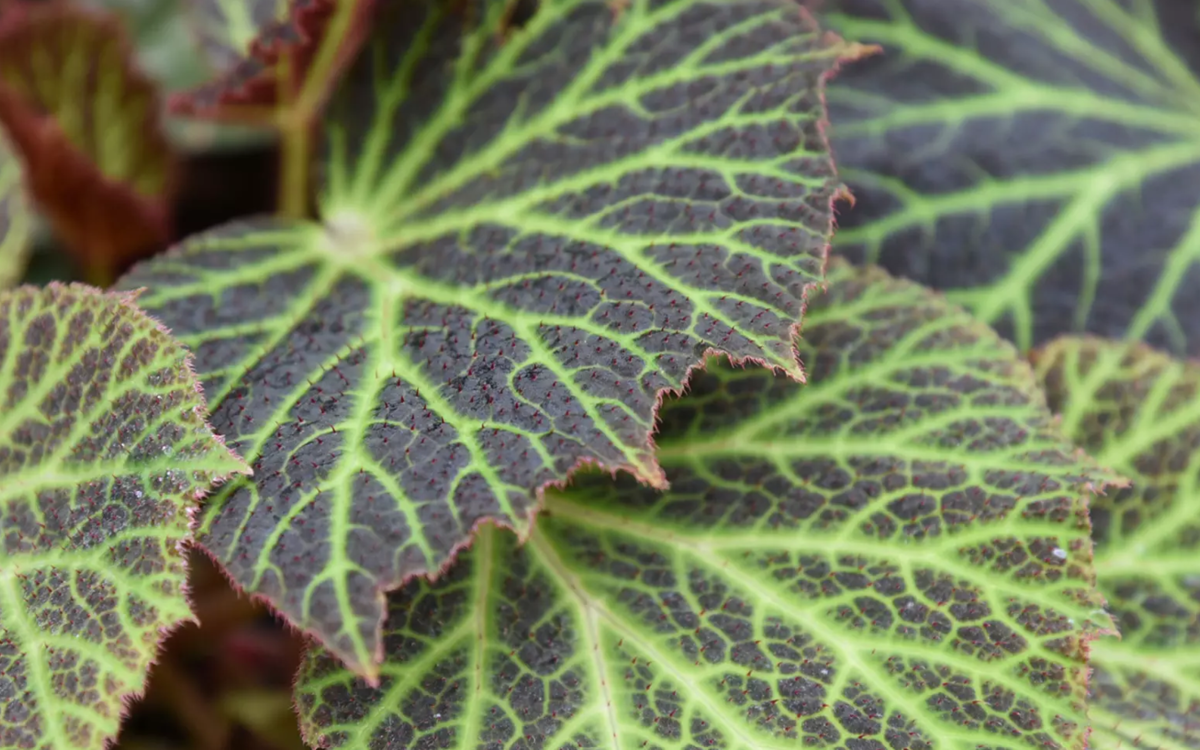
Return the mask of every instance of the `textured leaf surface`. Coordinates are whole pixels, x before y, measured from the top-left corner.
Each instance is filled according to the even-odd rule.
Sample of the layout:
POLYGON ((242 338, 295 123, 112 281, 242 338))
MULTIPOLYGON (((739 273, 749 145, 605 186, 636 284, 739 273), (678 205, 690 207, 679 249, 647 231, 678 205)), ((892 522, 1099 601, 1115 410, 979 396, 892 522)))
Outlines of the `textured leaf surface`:
POLYGON ((13 146, 27 164, 29 191, 83 265, 92 280, 106 285, 131 261, 168 238, 168 209, 174 165, 171 149, 159 127, 159 105, 155 86, 136 69, 127 40, 117 19, 88 9, 53 2, 42 4, 15 4, 0 12, 0 123, 8 129, 13 146))
POLYGON ((185 559, 181 551, 197 501, 218 479, 244 471, 244 465, 215 437, 204 419, 204 403, 184 349, 134 305, 130 294, 106 294, 88 287, 52 285, 45 289, 26 287, 0 293, 0 706, 0 748, 99 748, 115 736, 124 703, 144 688, 146 673, 164 631, 191 617, 184 595, 185 559))
POLYGON ((439 15, 447 4, 395 1, 372 24, 379 31, 346 82, 328 121, 331 142, 323 225, 268 223, 231 225, 141 269, 124 283, 153 289, 143 301, 198 352, 217 425, 256 466, 257 480, 231 484, 208 508, 201 539, 246 589, 261 594, 367 674, 377 658, 384 594, 412 575, 437 572, 482 519, 510 525, 525 533, 541 486, 563 480, 580 462, 630 470, 645 482, 663 482, 648 441, 657 400, 711 349, 801 373, 789 340, 808 289, 821 277, 836 185, 822 130, 820 87, 842 48, 816 30, 791 0, 633 3, 619 16, 602 0, 549 1, 525 28, 501 43, 493 30, 507 3, 497 0, 476 7, 477 31, 463 31, 461 15, 439 15))
POLYGON ((0 289, 5 289, 18 283, 23 273, 29 250, 32 230, 32 216, 23 181, 21 164, 0 131, 0 289))
POLYGON ((1121 632, 1121 640, 1103 639, 1092 647, 1091 747, 1100 750, 1124 748, 1200 748, 1200 365, 1178 361, 1147 347, 1130 347, 1088 338, 1057 340, 1038 354, 1038 370, 1053 408, 1064 413, 1064 427, 1099 461, 1133 479, 1131 487, 1092 502, 1098 583, 1121 632))
POLYGON ((1200 21, 1194 0, 823 0, 828 25, 852 41, 881 43, 886 53, 846 67, 831 87, 828 100, 838 167, 859 200, 839 216, 839 250, 855 258, 881 263, 895 273, 941 288, 1026 348, 1072 330, 1144 340, 1178 354, 1200 355, 1200 79, 1200 21))
POLYGON ((319 649, 310 653, 297 685, 302 727, 310 742, 349 747, 830 747, 871 748, 1083 747, 1084 645, 1105 618, 1094 602, 1085 498, 1105 478, 1056 429, 1026 365, 990 330, 915 284, 840 265, 807 317, 801 351, 810 365, 808 386, 761 369, 738 369, 715 362, 694 376, 688 396, 664 404, 659 453, 672 485, 668 492, 588 474, 568 490, 551 492, 530 540, 521 548, 507 531, 485 532, 438 583, 415 582, 390 597, 382 683, 371 689, 319 649))

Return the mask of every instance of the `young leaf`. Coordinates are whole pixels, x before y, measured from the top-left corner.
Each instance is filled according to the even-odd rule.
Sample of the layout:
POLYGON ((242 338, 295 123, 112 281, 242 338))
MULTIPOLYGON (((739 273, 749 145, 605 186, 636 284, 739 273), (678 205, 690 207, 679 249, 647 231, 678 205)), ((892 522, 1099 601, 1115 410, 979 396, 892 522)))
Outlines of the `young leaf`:
POLYGON ((127 41, 116 18, 62 2, 7 4, 0 11, 0 122, 8 131, 13 146, 25 162, 29 192, 79 260, 88 280, 107 286, 129 263, 168 240, 168 214, 174 167, 172 151, 159 127, 158 102, 154 85, 135 68, 127 41))
POLYGON ((764 370, 717 365, 694 375, 688 396, 664 404, 659 454, 672 486, 665 492, 593 475, 552 494, 527 544, 501 531, 485 531, 436 585, 418 580, 390 597, 382 684, 371 689, 320 648, 309 653, 297 684, 302 730, 312 744, 355 747, 499 747, 521 737, 538 747, 853 747, 869 748, 1084 747, 1085 646, 1108 621, 1095 602, 1085 501, 1108 477, 1059 434, 1025 363, 991 330, 917 285, 841 265, 830 272, 829 291, 809 312, 800 351, 810 365, 808 386, 764 370))
POLYGON ((215 481, 247 470, 205 423, 204 403, 186 351, 134 304, 132 294, 105 293, 85 286, 53 284, 47 288, 22 287, 0 293, 0 696, 0 748, 50 748, 57 750, 100 748, 115 736, 125 703, 144 688, 146 674, 164 632, 191 617, 184 593, 185 557, 180 553, 196 503, 215 481))
POLYGON ((195 0, 193 4, 197 32, 204 50, 219 72, 213 80, 171 98, 171 110, 183 114, 270 121, 287 109, 303 111, 290 113, 301 122, 312 118, 338 76, 354 58, 364 36, 374 0, 195 0))
POLYGON ((124 283, 154 289, 143 301, 200 355, 217 425, 256 466, 257 480, 232 483, 209 505, 200 538, 245 589, 262 595, 368 676, 379 658, 384 594, 415 575, 437 573, 481 521, 492 520, 526 532, 541 490, 587 462, 663 485, 649 439, 657 401, 712 349, 801 374, 790 342, 808 291, 821 277, 837 184, 822 132, 821 88, 843 47, 819 31, 791 0, 634 2, 618 14, 603 0, 554 0, 503 40, 494 33, 508 0, 486 1, 472 27, 442 1, 393 0, 371 23, 377 33, 344 83, 330 117, 329 183, 320 225, 277 221, 229 225, 143 267, 124 283))
MULTIPOLYGON (((250 55, 256 39, 267 28, 289 21, 290 1, 286 0, 191 0, 188 9, 191 15, 195 31, 200 40, 205 54, 214 69, 220 72, 228 71, 250 55)), ((304 5, 296 9, 301 13, 308 11, 304 5)))
POLYGON ((1200 145, 1200 24, 1193 2, 1169 0, 815 0, 829 12, 821 17, 848 39, 882 44, 886 54, 847 67, 828 94, 839 169, 857 197, 856 206, 838 216, 840 251, 942 289, 1026 349, 1070 330, 1144 340, 1179 354, 1200 355, 1200 145))
POLYGON ((21 166, 2 132, 0 132, 0 291, 18 283, 23 273, 29 250, 32 228, 32 217, 23 182, 21 166))
POLYGON ((1037 368, 1053 408, 1063 413, 1064 427, 1101 462, 1132 478, 1132 487, 1092 502, 1098 584, 1121 631, 1121 640, 1105 639, 1093 645, 1090 704, 1091 747, 1097 750, 1137 747, 1194 748, 1200 743, 1200 685, 1195 667, 1200 659, 1200 463, 1200 364, 1179 362, 1149 348, 1090 339, 1058 339, 1036 354, 1037 368))

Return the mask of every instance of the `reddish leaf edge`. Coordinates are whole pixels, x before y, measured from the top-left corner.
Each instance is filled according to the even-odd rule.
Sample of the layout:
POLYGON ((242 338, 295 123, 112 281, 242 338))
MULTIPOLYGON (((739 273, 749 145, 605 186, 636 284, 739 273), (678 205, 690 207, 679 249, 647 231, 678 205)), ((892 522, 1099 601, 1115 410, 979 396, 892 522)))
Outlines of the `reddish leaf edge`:
MULTIPOLYGON (((1042 358, 1049 352, 1070 342, 1095 343, 1113 347, 1123 355, 1132 352, 1144 352, 1164 355, 1161 351, 1143 342, 1120 340, 1085 333, 1059 335, 1038 347, 1030 349, 1024 357, 1035 371, 1042 358)), ((1107 613, 1107 599, 1096 584, 1095 573, 1093 569, 1091 584, 1095 590, 1093 595, 1099 608, 1104 608, 1111 627, 1099 628, 1083 635, 1080 646, 1085 660, 1088 665, 1083 684, 1088 691, 1095 670, 1091 665, 1091 645, 1100 638, 1113 637, 1119 640, 1123 637, 1113 619, 1107 613)), ((1131 487, 1133 481, 1108 467, 1101 467, 1116 478, 1102 489, 1131 487)), ((1084 747, 1088 747, 1093 727, 1089 723, 1084 729, 1083 739, 1084 747)), ((1092 526, 1089 503, 1085 499, 1085 507, 1088 511, 1086 520, 1089 540, 1091 540, 1092 526)), ((1088 561, 1094 563, 1095 545, 1093 541, 1089 546, 1088 561)), ((1171 357, 1176 360, 1200 364, 1200 357, 1182 359, 1171 357)), ((1061 414, 1055 414, 1056 421, 1061 422, 1061 414)), ((1083 448, 1077 448, 1079 452, 1087 455, 1083 448)), ((1104 494, 1099 491, 1092 494, 1104 494)))
MULTIPOLYGON (((23 289, 38 292, 46 289, 113 298, 134 315, 152 323, 155 329, 169 337, 184 353, 183 365, 192 379, 199 402, 192 408, 217 442, 218 446, 242 466, 238 471, 227 475, 215 477, 209 486, 195 491, 185 512, 188 523, 187 534, 175 547, 180 555, 185 575, 179 592, 191 611, 191 616, 159 629, 159 636, 154 648, 155 652, 147 665, 142 689, 119 694, 118 727, 122 725, 137 701, 143 697, 149 685, 149 674, 157 663, 166 642, 172 634, 185 625, 200 623, 194 611, 190 586, 187 579, 190 569, 187 552, 192 545, 197 527, 200 504, 211 491, 238 474, 253 475, 253 470, 242 457, 226 445, 224 437, 214 431, 208 420, 207 404, 201 383, 194 370, 194 356, 190 350, 175 338, 167 327, 136 304, 137 297, 144 292, 144 288, 124 292, 108 291, 80 282, 65 283, 53 281, 43 287, 24 285, 0 293, 5 294, 15 293, 23 289)), ((119 728, 117 733, 103 739, 102 750, 110 750, 116 746, 119 736, 119 728)))
MULTIPOLYGON (((7 135, 17 159, 22 165, 23 184, 33 205, 45 213, 85 273, 88 282, 105 287, 133 263, 168 242, 173 228, 171 201, 181 183, 178 157, 163 129, 159 107, 148 108, 142 120, 135 126, 143 137, 157 141, 149 151, 167 153, 165 182, 157 196, 144 196, 127 183, 104 174, 91 157, 73 145, 59 127, 53 114, 17 93, 11 86, 0 80, 0 129, 7 135), (109 221, 136 227, 135 241, 108 257, 97 258, 86 250, 89 225, 81 226, 77 217, 91 212, 76 212, 67 207, 92 204, 103 200, 104 210, 92 209, 109 221), (113 261, 104 269, 102 261, 113 261)), ((135 49, 118 15, 57 0, 37 4, 21 0, 12 0, 8 3, 0 2, 0 51, 5 47, 6 41, 26 30, 28 23, 87 23, 113 38, 124 67, 121 73, 133 87, 149 92, 150 99, 159 104, 158 86, 136 63, 135 49)))
POLYGON ((365 41, 370 19, 374 11, 375 0, 315 0, 311 5, 292 8, 287 18, 272 23, 260 31, 243 58, 208 82, 170 96, 167 101, 167 112, 194 119, 254 125, 262 125, 276 120, 279 112, 295 106, 295 101, 302 101, 310 86, 317 86, 308 110, 302 113, 302 120, 314 119, 365 41), (292 102, 280 102, 281 83, 279 79, 281 64, 290 57, 292 67, 289 95, 296 97, 292 102), (311 76, 313 66, 328 44, 336 44, 338 48, 327 69, 317 76, 311 76), (339 39, 331 40, 327 32, 337 18, 339 11, 349 14, 339 39), (296 30, 299 40, 291 43, 278 41, 279 30, 289 27, 296 30))
MULTIPOLYGON (((524 531, 492 518, 478 520, 472 525, 463 541, 453 546, 443 563, 434 570, 408 574, 375 587, 374 598, 384 615, 376 625, 370 664, 358 664, 330 647, 331 652, 350 670, 372 687, 380 685, 379 669, 385 658, 383 647, 383 631, 387 595, 419 578, 435 583, 455 564, 461 551, 470 547, 478 530, 485 524, 515 532, 521 545, 527 541, 538 516, 544 508, 546 492, 566 487, 579 470, 590 467, 606 472, 613 477, 625 470, 641 482, 661 491, 669 488, 665 473, 654 457, 656 447, 654 439, 660 409, 665 400, 686 394, 695 371, 705 369, 710 359, 723 359, 735 367, 756 366, 787 375, 798 383, 805 383, 806 379, 797 349, 792 343, 793 367, 787 368, 769 363, 758 357, 734 357, 713 347, 707 348, 696 363, 687 368, 680 388, 660 388, 652 412, 652 426, 645 447, 652 464, 642 469, 629 465, 608 466, 594 459, 581 459, 569 470, 563 479, 547 482, 535 488, 530 523, 524 531)), ((830 156, 836 182, 836 167, 828 136, 829 123, 825 92, 827 82, 846 64, 878 52, 880 47, 844 41, 839 35, 829 31, 822 31, 812 13, 797 0, 793 0, 804 28, 820 34, 822 52, 827 53, 833 58, 828 68, 819 75, 817 92, 821 110, 817 125, 821 145, 830 156)), ((261 602, 289 631, 303 637, 306 649, 314 643, 323 643, 316 633, 294 621, 263 594, 246 591, 230 573, 219 556, 196 539, 192 545, 209 557, 234 589, 254 602, 261 602)), ((828 266, 832 236, 836 228, 836 204, 843 200, 853 203, 853 196, 843 182, 831 186, 826 242, 821 250, 821 276, 823 280, 828 266)), ((824 280, 807 283, 801 293, 801 315, 789 325, 789 339, 794 343, 801 334, 803 314, 807 309, 810 296, 819 285, 823 293, 826 287, 824 280)))

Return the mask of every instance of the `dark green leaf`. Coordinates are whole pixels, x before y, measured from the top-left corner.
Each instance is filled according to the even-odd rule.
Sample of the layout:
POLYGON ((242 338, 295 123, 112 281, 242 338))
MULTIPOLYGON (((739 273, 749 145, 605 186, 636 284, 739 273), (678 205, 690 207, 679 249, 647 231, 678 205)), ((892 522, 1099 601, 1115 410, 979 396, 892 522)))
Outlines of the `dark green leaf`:
POLYGON ((1093 645, 1090 714, 1093 750, 1151 747, 1172 750, 1200 747, 1200 550, 1200 365, 1179 361, 1146 347, 1092 339, 1059 339, 1037 354, 1038 371, 1053 408, 1063 413, 1064 428, 1099 461, 1131 478, 1133 486, 1092 502, 1098 584, 1121 631, 1121 640, 1105 639, 1093 645))
POLYGON ((657 401, 711 350, 801 374, 790 342, 808 291, 822 276, 836 183, 822 130, 821 84, 844 48, 817 30, 791 0, 634 2, 618 15, 602 0, 544 2, 538 14, 503 40, 494 33, 507 2, 482 2, 471 15, 443 14, 446 3, 396 0, 381 5, 373 37, 325 120, 331 136, 321 224, 269 222, 228 226, 146 266, 124 283, 154 289, 144 302, 198 352, 217 425, 256 466, 256 481, 235 482, 209 505, 201 539, 245 589, 262 595, 367 675, 376 669, 385 593, 413 576, 441 570, 479 522, 491 520, 526 532, 542 487, 561 482, 581 463, 631 471, 642 481, 663 484, 649 439, 657 401))
POLYGON ((764 370, 716 364, 694 376, 688 396, 664 404, 659 454, 673 486, 666 492, 587 474, 567 491, 553 491, 529 541, 521 547, 509 532, 486 530, 438 583, 414 582, 390 597, 381 685, 370 688, 321 648, 310 651, 297 685, 302 729, 313 744, 352 747, 833 748, 1084 747, 1085 645, 1108 620, 1096 604, 1085 502, 1107 477, 1060 435, 1025 363, 987 327, 915 284, 839 265, 807 317, 801 352, 810 366, 808 386, 764 370))
POLYGON ((828 23, 850 40, 881 43, 886 53, 846 67, 829 90, 833 142, 841 171, 857 197, 857 206, 838 217, 840 251, 942 289, 1018 343, 1023 350, 1071 330, 1147 341, 1178 354, 1200 355, 1200 25, 1194 0, 826 0, 828 23))
POLYGON ((125 704, 144 689, 146 674, 165 632, 192 617, 184 595, 185 557, 180 553, 199 499, 216 482, 247 469, 214 435, 205 420, 204 402, 185 350, 133 304, 133 294, 106 294, 91 287, 52 285, 44 290, 26 286, 0 293, 0 705, 0 749, 86 750, 103 748, 115 737, 125 704))

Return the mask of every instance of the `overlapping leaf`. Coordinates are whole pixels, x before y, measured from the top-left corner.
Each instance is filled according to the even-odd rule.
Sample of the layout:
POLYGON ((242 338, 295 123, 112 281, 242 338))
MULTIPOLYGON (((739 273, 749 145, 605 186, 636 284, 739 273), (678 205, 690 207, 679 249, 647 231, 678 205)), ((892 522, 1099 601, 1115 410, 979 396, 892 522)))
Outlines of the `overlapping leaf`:
POLYGON ((23 181, 21 164, 10 148, 4 135, 0 131, 0 289, 5 289, 19 282, 27 259, 32 228, 32 219, 23 181))
POLYGON ((438 572, 481 520, 527 529, 541 487, 561 481, 581 462, 630 471, 646 482, 663 483, 648 441, 657 401, 712 349, 801 374, 790 341, 808 290, 822 275, 836 182, 822 133, 821 85, 843 48, 819 31, 791 0, 633 2, 619 15, 603 0, 554 0, 504 40, 494 33, 506 1, 479 2, 472 13, 451 13, 446 3, 395 0, 381 7, 374 37, 346 81, 332 111, 323 224, 264 222, 227 226, 145 266, 124 283, 153 289, 143 301, 198 353, 217 425, 256 466, 257 479, 233 484, 209 505, 201 539, 247 590, 261 594, 367 675, 377 660, 385 593, 413 575, 438 572))
POLYGON ((80 7, 51 2, 7 5, 0 12, 0 123, 8 130, 13 146, 27 165, 29 192, 79 259, 90 281, 103 285, 111 282, 131 261, 168 240, 169 200, 173 182, 173 154, 159 126, 158 100, 154 85, 136 69, 124 33, 114 18, 80 7))
POLYGON ((1200 23, 1193 0, 819 0, 833 29, 856 41, 881 43, 886 53, 848 67, 831 88, 829 98, 835 151, 842 174, 856 195, 858 205, 840 215, 839 249, 855 258, 881 263, 893 272, 939 287, 1026 348, 1072 330, 1144 340, 1178 354, 1200 355, 1200 98, 1200 23))
POLYGON ((133 304, 132 295, 55 284, 45 289, 26 287, 0 292, 0 706, 0 747, 70 750, 102 747, 115 736, 125 702, 144 688, 146 672, 164 632, 191 615, 184 596, 185 562, 180 550, 198 499, 214 482, 246 468, 213 434, 204 419, 204 403, 184 349, 133 304))
POLYGON ((1064 427, 1099 460, 1133 479, 1133 486, 1092 503, 1098 582, 1121 632, 1121 640, 1104 639, 1092 647, 1091 747, 1100 750, 1139 747, 1178 749, 1200 747, 1200 365, 1178 361, 1151 349, 1089 339, 1067 339, 1054 342, 1038 354, 1038 370, 1053 408, 1064 413, 1064 427))
POLYGON ((667 492, 591 474, 547 497, 547 508, 524 547, 508 532, 487 530, 438 583, 415 582, 390 597, 382 684, 370 688, 319 648, 310 653, 297 685, 302 728, 313 744, 352 747, 739 747, 959 748, 1084 746, 1085 645, 1108 622, 1094 595, 1086 501, 1107 477, 1060 435, 1025 363, 988 328, 916 284, 839 265, 807 317, 800 351, 810 365, 808 386, 762 370, 717 364, 694 376, 688 396, 664 404, 659 454, 672 484, 667 492))

